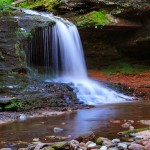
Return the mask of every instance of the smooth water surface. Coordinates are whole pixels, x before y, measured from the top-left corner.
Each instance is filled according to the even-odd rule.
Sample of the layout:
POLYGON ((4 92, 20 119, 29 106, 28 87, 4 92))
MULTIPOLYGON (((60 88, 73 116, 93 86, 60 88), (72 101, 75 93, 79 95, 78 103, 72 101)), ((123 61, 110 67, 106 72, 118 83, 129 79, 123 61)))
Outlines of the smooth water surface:
POLYGON ((120 126, 122 125, 124 120, 133 120, 136 122, 132 125, 136 128, 140 127, 144 127, 144 125, 142 125, 137 121, 142 120, 149 120, 150 113, 149 109, 150 107, 150 103, 123 103, 121 104, 102 105, 100 106, 95 108, 76 111, 77 112, 69 113, 69 112, 60 116, 56 116, 40 118, 29 119, 23 122, 20 122, 16 121, 16 122, 5 125, 1 125, 0 128, 0 142, 4 141, 8 144, 17 141, 26 141, 31 142, 33 138, 40 138, 41 141, 46 142, 53 142, 48 138, 45 136, 53 136, 51 135, 60 136, 66 136, 71 135, 72 139, 80 135, 89 131, 94 131, 97 137, 98 136, 108 137, 111 138, 118 137, 117 133, 127 129, 124 129, 120 126), (64 129, 65 130, 61 132, 56 135, 53 131, 54 127, 59 127, 64 129), (111 120, 119 120, 122 122, 119 124, 114 124, 109 121, 111 120))

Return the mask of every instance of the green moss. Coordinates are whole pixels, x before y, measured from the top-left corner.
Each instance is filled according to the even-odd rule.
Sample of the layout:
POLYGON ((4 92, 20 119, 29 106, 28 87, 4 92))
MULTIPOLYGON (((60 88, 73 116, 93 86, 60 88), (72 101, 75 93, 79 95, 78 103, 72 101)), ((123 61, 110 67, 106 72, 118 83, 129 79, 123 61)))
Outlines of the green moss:
POLYGON ((40 150, 56 150, 50 146, 51 147, 45 147, 40 150))
POLYGON ((150 68, 148 66, 140 65, 132 64, 125 62, 118 62, 114 64, 113 64, 110 66, 106 68, 101 70, 105 75, 109 75, 118 73, 127 74, 135 74, 145 72, 149 70, 150 68))
POLYGON ((61 4, 62 2, 62 0, 38 0, 33 3, 30 3, 30 4, 26 2, 20 4, 20 7, 25 8, 31 9, 35 9, 41 7, 46 9, 44 10, 49 10, 50 11, 54 8, 61 4))
POLYGON ((137 133, 143 131, 150 130, 150 127, 146 128, 143 128, 139 129, 131 130, 120 132, 120 134, 125 135, 130 135, 132 133, 137 133))
POLYGON ((98 145, 102 145, 103 141, 101 137, 99 137, 96 141, 96 142, 98 145))
POLYGON ((67 143, 65 142, 59 142, 55 143, 53 146, 52 144, 52 148, 56 149, 54 150, 63 149, 63 146, 67 143))
POLYGON ((85 15, 80 16, 80 17, 75 18, 75 21, 78 27, 79 26, 81 27, 86 26, 95 25, 96 29, 98 27, 96 26, 103 25, 101 26, 108 24, 110 21, 108 17, 107 16, 105 11, 95 11, 91 12, 85 15))

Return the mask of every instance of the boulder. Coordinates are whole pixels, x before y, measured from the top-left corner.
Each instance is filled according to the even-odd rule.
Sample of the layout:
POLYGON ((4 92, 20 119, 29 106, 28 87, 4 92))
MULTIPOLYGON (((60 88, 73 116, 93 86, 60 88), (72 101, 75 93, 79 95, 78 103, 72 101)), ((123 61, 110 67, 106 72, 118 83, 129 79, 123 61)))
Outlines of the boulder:
POLYGON ((90 132, 87 132, 81 135, 74 140, 76 140, 80 142, 84 142, 85 143, 89 141, 94 141, 95 140, 95 136, 93 132, 92 131, 88 131, 90 132))

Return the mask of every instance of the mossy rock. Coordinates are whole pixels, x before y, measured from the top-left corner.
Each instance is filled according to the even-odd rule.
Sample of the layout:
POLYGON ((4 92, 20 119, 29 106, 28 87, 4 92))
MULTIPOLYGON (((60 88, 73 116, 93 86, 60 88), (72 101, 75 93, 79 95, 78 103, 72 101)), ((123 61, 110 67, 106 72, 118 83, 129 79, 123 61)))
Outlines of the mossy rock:
POLYGON ((55 150, 53 147, 49 146, 50 147, 45 147, 40 150, 55 150))
POLYGON ((99 137, 98 139, 97 137, 96 144, 101 145, 102 145, 103 141, 101 137, 99 137))
POLYGON ((150 130, 150 127, 146 128, 143 128, 139 129, 131 130, 120 132, 118 133, 121 135, 130 135, 132 133, 137 133, 143 131, 150 130))
POLYGON ((36 9, 40 8, 44 9, 48 11, 51 11, 62 3, 62 1, 60 0, 38 0, 34 2, 32 2, 29 4, 28 2, 24 2, 20 4, 20 7, 25 8, 32 9, 36 9))
POLYGON ((76 18, 75 17, 75 21, 77 25, 77 26, 82 27, 92 26, 94 25, 96 29, 97 27, 98 26, 103 26, 111 22, 107 15, 105 11, 101 11, 101 10, 99 11, 93 11, 87 14, 80 16, 76 18))
POLYGON ((54 150, 63 149, 63 148, 66 144, 66 142, 59 142, 53 145, 52 146, 52 147, 54 150))

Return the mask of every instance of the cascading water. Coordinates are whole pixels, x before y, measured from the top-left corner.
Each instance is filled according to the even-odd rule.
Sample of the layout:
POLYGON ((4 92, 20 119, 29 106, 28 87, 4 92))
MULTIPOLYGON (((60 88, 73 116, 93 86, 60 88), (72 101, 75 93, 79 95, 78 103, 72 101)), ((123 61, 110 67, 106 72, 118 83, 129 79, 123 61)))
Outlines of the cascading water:
MULTIPOLYGON (((48 74, 50 67, 52 68, 54 76, 54 80, 58 82, 74 83, 73 84, 76 90, 78 98, 82 101, 87 104, 93 104, 108 103, 121 102, 131 98, 122 94, 118 93, 95 81, 89 78, 87 74, 85 62, 83 52, 82 46, 79 34, 77 29, 75 25, 68 21, 48 14, 38 13, 33 12, 34 15, 41 15, 45 17, 49 18, 55 21, 56 23, 53 27, 48 27, 36 33, 34 38, 32 40, 28 49, 30 50, 30 54, 28 57, 28 64, 32 64, 33 59, 35 59, 35 61, 40 61, 36 58, 37 52, 42 58, 43 62, 46 69, 45 73, 48 74), (35 47, 35 43, 39 44, 39 48, 35 47), (40 43, 36 43, 36 41, 40 41, 40 43), (41 52, 40 54, 38 53, 41 52)), ((49 82, 53 80, 51 78, 50 80, 48 76, 47 77, 46 81, 49 82)), ((31 10, 29 13, 32 14, 31 10)))

